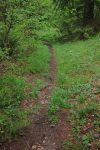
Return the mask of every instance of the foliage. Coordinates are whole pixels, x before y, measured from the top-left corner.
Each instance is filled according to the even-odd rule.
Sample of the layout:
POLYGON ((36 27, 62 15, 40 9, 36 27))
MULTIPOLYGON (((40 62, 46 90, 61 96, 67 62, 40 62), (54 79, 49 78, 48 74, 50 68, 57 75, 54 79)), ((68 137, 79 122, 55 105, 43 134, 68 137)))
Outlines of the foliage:
POLYGON ((96 22, 94 21, 96 25, 97 26, 93 25, 93 29, 92 27, 88 27, 87 31, 86 29, 87 27, 84 29, 82 25, 83 11, 83 5, 84 7, 83 1, 77 0, 79 1, 69 1, 65 0, 61 1, 58 1, 58 5, 64 6, 67 5, 67 8, 63 10, 59 9, 59 11, 55 12, 54 9, 55 8, 52 2, 53 1, 47 0, 43 1, 43 0, 38 1, 36 0, 21 0, 15 1, 17 0, 10 0, 6 1, 6 0, 1 2, 0 7, 0 59, 6 59, 10 56, 16 56, 17 54, 17 58, 20 54, 26 53, 24 52, 28 49, 32 49, 37 45, 37 41, 49 40, 52 41, 58 39, 67 40, 80 38, 81 39, 86 39, 90 37, 91 35, 93 36, 99 29, 99 24, 97 20, 98 20, 99 16, 98 14, 99 10, 99 1, 97 0, 95 2, 95 14, 96 22))
MULTIPOLYGON (((86 11, 87 7, 85 7, 88 1, 78 0, 63 0, 59 1, 55 0, 53 1, 57 4, 56 6, 49 0, 4 0, 0 2, 0 67, 1 71, 0 72, 1 77, 0 78, 0 138, 4 140, 12 136, 15 136, 17 131, 24 126, 25 126, 28 121, 27 119, 28 111, 21 108, 21 104, 25 99, 29 100, 32 99, 37 100, 39 91, 44 85, 44 77, 48 75, 50 55, 48 49, 43 43, 47 42, 54 42, 60 39, 62 41, 66 41, 74 39, 89 39, 86 41, 79 41, 65 44, 61 45, 57 44, 55 46, 57 58, 58 68, 57 81, 57 86, 54 90, 49 105, 49 117, 52 123, 56 124, 58 120, 56 116, 57 111, 64 107, 70 110, 73 115, 73 119, 76 115, 77 124, 79 125, 84 123, 85 119, 87 119, 90 113, 97 113, 95 101, 95 94, 92 93, 93 89, 92 80, 97 79, 100 73, 99 64, 100 55, 99 50, 100 44, 99 35, 95 38, 91 40, 91 36, 93 36, 100 30, 99 19, 100 4, 99 0, 95 0, 93 4, 94 11, 92 10, 93 14, 86 20, 87 13, 84 15, 86 11), (74 100, 73 99, 73 97, 78 105, 76 106, 69 103, 74 100), (30 76, 32 83, 26 81, 27 77, 25 76, 30 76), (94 100, 94 103, 93 103, 87 102, 89 97, 94 100), (81 105, 81 110, 77 107, 81 105), (59 9, 57 10, 57 6, 59 9), (90 22, 90 18, 92 19, 90 22)), ((89 136, 82 138, 83 144, 87 146, 90 141, 89 136)), ((96 119, 93 124, 97 127, 99 125, 96 119)), ((72 146, 70 140, 66 145, 70 147, 72 146)), ((90 11, 90 5, 87 5, 89 9, 90 11)))
POLYGON ((100 7, 100 1, 96 0, 92 1, 94 0, 81 1, 83 0, 69 0, 71 1, 65 0, 53 0, 56 5, 56 6, 60 12, 60 19, 59 26, 60 32, 61 34, 59 38, 60 40, 65 42, 66 41, 76 39, 86 39, 90 37, 91 36, 95 35, 100 30, 99 26, 100 26, 98 18, 100 18, 99 14, 98 16, 98 11, 100 7))
POLYGON ((50 56, 49 52, 48 51, 46 46, 40 46, 42 47, 38 48, 39 49, 32 54, 31 55, 28 59, 28 64, 30 64, 29 67, 29 71, 33 73, 37 73, 35 72, 39 73, 44 72, 48 72, 48 64, 50 56))
POLYGON ((24 127, 29 123, 28 116, 29 114, 34 112, 35 108, 32 107, 32 111, 30 108, 24 109, 23 106, 25 102, 29 103, 31 102, 36 103, 35 107, 36 107, 38 102, 37 103, 38 95, 39 91, 43 88, 45 84, 43 78, 43 77, 48 75, 49 65, 48 65, 50 57, 50 53, 48 51, 47 46, 43 45, 39 41, 38 44, 34 49, 27 51, 18 58, 17 58, 15 62, 14 58, 5 60, 4 63, 3 70, 4 68, 5 73, 1 72, 3 74, 0 78, 0 137, 3 141, 8 139, 17 134, 18 130, 24 127), (27 74, 29 79, 31 77, 31 81, 27 81, 27 74))
MULTIPOLYGON (((56 27, 54 27, 55 23, 52 18, 52 9, 50 9, 51 5, 51 2, 48 0, 44 1, 42 0, 37 2, 36 0, 32 0, 25 1, 21 0, 16 1, 14 0, 11 0, 7 1, 2 1, 2 3, 0 5, 0 19, 1 17, 0 26, 0 33, 1 31, 0 38, 0 47, 1 47, 0 51, 1 55, 3 52, 9 56, 14 55, 22 53, 20 52, 24 53, 26 49, 31 48, 33 48, 35 44, 36 45, 39 40, 55 36, 56 34, 57 36, 56 27), (41 9, 41 13, 40 11, 41 9)), ((1 58, 4 56, 0 56, 1 58)))
POLYGON ((55 118, 57 118, 57 112, 61 110, 62 110, 62 108, 68 109, 70 116, 70 121, 73 128, 72 130, 73 134, 69 141, 65 141, 63 144, 64 148, 69 149, 81 149, 88 150, 91 143, 94 139, 94 132, 98 132, 99 118, 98 120, 99 110, 99 102, 97 98, 98 88, 98 83, 100 79, 99 77, 100 71, 99 66, 98 68, 100 55, 99 56, 100 42, 100 35, 97 36, 97 37, 89 39, 85 41, 70 42, 66 44, 58 44, 54 45, 55 51, 56 49, 57 71, 57 81, 56 88, 53 92, 49 106, 48 110, 50 119, 54 122, 55 122, 55 118), (77 143, 73 143, 73 139, 75 142, 77 143), (95 120, 94 122, 93 124, 93 120, 95 120), (80 142, 79 144, 79 140, 80 138, 80 142))
POLYGON ((25 88, 27 88, 27 86, 24 79, 21 79, 16 77, 12 75, 7 75, 5 76, 0 78, 0 117, 0 138, 4 138, 2 139, 8 138, 8 135, 14 135, 18 126, 20 127, 25 121, 25 115, 24 111, 20 110, 19 105, 20 107, 21 102, 25 97, 24 90, 25 92, 25 88), (17 122, 17 121, 20 121, 19 125, 17 122), (17 127, 17 123, 18 125, 17 127))
POLYGON ((14 75, 8 74, 10 75, 6 75, 0 78, 0 139, 5 140, 6 140, 13 136, 16 136, 17 131, 22 128, 26 126, 29 122, 28 118, 29 113, 31 113, 31 110, 27 108, 28 109, 25 109, 21 106, 23 101, 27 100, 27 99, 31 100, 32 99, 36 100, 39 97, 37 96, 40 89, 42 88, 44 84, 42 80, 36 80, 34 84, 35 84, 34 87, 30 84, 27 84, 24 78, 18 77, 17 77, 14 75), (30 92, 25 92, 28 91, 30 92))
POLYGON ((0 90, 0 94, 1 92, 0 97, 0 101, 1 99, 0 106, 1 108, 5 108, 10 106, 13 105, 11 106, 15 105, 15 106, 20 103, 20 102, 24 97, 25 83, 24 79, 22 80, 23 79, 19 79, 13 76, 9 75, 7 76, 2 77, 4 78, 0 78, 0 88, 1 86, 0 90))

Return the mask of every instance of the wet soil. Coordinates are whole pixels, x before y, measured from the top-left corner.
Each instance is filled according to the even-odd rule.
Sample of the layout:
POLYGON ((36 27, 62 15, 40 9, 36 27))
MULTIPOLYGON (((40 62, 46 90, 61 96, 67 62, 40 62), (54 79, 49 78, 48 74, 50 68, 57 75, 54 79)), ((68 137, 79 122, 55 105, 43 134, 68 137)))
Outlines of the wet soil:
MULTIPOLYGON (((9 143, 3 146, 1 146, 0 150, 64 150, 64 148, 62 146, 63 141, 67 138, 66 135, 69 135, 70 130, 69 129, 70 125, 67 125, 66 127, 66 112, 63 112, 59 114, 58 115, 60 119, 58 124, 56 126, 52 126, 48 118, 48 112, 47 108, 50 97, 51 94, 54 87, 55 87, 56 71, 56 63, 54 51, 53 47, 49 44, 48 46, 51 56, 50 63, 49 79, 44 79, 46 80, 46 84, 47 86, 40 90, 39 95, 38 94, 40 105, 41 103, 41 108, 40 112, 32 117, 32 121, 31 125, 21 131, 18 137, 12 141, 9 141, 9 143), (67 130, 69 132, 66 134, 67 130)), ((28 76, 28 81, 31 82, 32 78, 32 74, 31 76, 28 76)), ((67 124, 69 124, 68 121, 67 124)))

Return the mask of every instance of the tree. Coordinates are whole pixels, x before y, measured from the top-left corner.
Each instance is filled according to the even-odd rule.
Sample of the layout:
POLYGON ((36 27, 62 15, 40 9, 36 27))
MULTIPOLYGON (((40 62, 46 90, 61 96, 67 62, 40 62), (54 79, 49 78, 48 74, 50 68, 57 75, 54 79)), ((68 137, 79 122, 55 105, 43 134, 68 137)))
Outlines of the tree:
MULTIPOLYGON (((89 24, 90 21, 94 19, 94 11, 95 1, 97 0, 79 0, 79 1, 83 6, 83 25, 85 25, 89 24)), ((72 6, 73 7, 76 2, 77 4, 77 0, 69 0, 71 1, 67 0, 54 0, 54 1, 58 7, 61 7, 63 9, 66 7, 72 6)), ((76 10, 80 9, 78 7, 77 6, 76 10)))
POLYGON ((5 0, 1 2, 0 7, 0 26, 2 30, 1 33, 2 33, 0 39, 3 39, 1 40, 0 41, 0 47, 1 47, 7 50, 10 56, 11 52, 12 54, 11 49, 11 43, 12 45, 11 41, 12 42, 9 37, 9 35, 11 31, 12 30, 14 25, 16 22, 17 17, 16 10, 16 4, 17 4, 15 0, 5 0))
POLYGON ((34 47, 35 43, 46 37, 46 35, 55 34, 53 28, 54 30, 54 25, 52 24, 56 22, 55 21, 53 14, 52 16, 52 8, 51 10, 52 4, 50 0, 0 0, 0 53, 5 55, 6 53, 7 57, 15 55, 24 52, 29 48, 32 47, 30 48, 34 47))
POLYGON ((83 20, 83 24, 86 25, 91 21, 94 19, 94 0, 84 0, 84 7, 83 20))

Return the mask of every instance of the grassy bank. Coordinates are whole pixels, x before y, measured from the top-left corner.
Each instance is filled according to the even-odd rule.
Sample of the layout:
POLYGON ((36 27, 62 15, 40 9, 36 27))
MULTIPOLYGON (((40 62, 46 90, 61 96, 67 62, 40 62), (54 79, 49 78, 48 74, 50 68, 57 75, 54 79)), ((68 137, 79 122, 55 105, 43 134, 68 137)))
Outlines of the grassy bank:
POLYGON ((70 140, 68 141, 64 141, 64 147, 67 149, 71 149, 80 150, 82 149, 87 150, 94 145, 98 148, 100 145, 98 138, 99 134, 98 135, 99 129, 99 117, 100 113, 99 110, 100 102, 99 104, 100 96, 100 36, 98 35, 97 37, 84 41, 80 41, 63 44, 59 44, 54 45, 55 53, 56 51, 57 71, 57 84, 52 95, 51 100, 49 104, 49 116, 52 122, 55 123, 59 120, 58 119, 56 115, 58 111, 64 108, 69 112, 70 117, 70 121, 72 125, 72 137, 68 139, 70 140))

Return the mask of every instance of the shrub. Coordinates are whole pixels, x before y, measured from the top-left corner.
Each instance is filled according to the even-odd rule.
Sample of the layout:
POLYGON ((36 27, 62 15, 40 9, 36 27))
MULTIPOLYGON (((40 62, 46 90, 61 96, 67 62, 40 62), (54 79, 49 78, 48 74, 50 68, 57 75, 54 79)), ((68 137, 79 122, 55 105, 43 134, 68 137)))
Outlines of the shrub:
POLYGON ((24 79, 22 79, 13 75, 5 75, 5 76, 0 78, 0 138, 3 140, 7 139, 11 136, 15 136, 16 131, 26 124, 26 118, 27 112, 24 110, 20 108, 20 104, 23 99, 25 98, 24 93, 24 92, 27 87, 27 86, 24 79))
POLYGON ((8 107, 12 105, 16 105, 15 106, 19 104, 24 97, 24 93, 25 87, 26 86, 25 83, 24 79, 21 79, 11 75, 10 77, 10 75, 6 75, 6 76, 0 78, 0 108, 4 108, 8 107))

